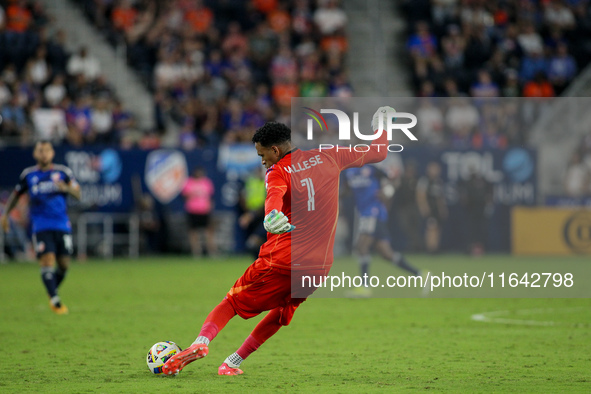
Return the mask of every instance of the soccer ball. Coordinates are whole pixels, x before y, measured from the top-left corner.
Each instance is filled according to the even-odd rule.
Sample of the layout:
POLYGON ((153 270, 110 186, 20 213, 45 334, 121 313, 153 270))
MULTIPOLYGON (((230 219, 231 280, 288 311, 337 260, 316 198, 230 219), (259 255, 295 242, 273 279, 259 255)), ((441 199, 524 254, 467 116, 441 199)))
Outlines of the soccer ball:
POLYGON ((176 354, 182 350, 177 344, 171 341, 162 341, 164 342, 159 342, 153 345, 148 352, 147 357, 147 365, 150 371, 154 374, 158 375, 162 374, 162 367, 166 361, 176 354))

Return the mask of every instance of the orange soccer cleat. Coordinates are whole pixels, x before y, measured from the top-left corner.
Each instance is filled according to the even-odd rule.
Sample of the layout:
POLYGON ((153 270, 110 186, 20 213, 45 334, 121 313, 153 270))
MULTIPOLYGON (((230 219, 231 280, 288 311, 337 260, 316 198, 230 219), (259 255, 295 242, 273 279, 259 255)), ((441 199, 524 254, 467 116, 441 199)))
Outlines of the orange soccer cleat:
POLYGON ((177 375, 185 366, 194 361, 202 358, 208 355, 208 345, 201 343, 197 344, 193 344, 188 348, 174 356, 169 359, 162 367, 162 373, 165 375, 177 375))
POLYGON ((50 300, 49 304, 51 309, 55 314, 62 315, 68 314, 69 312, 68 308, 62 303, 60 307, 55 306, 50 300))
POLYGON ((219 368, 218 371, 218 375, 237 375, 244 374, 242 370, 238 368, 233 368, 228 366, 228 364, 224 362, 219 368))

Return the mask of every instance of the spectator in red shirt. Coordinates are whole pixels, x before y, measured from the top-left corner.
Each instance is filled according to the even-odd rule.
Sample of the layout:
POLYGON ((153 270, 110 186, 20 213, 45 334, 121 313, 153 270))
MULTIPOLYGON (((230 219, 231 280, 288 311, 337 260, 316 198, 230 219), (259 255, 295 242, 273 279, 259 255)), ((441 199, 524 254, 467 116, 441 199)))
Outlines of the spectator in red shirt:
POLYGON ((255 8, 256 9, 260 12, 266 14, 276 9, 278 5, 278 1, 276 0, 252 0, 252 3, 255 8))
POLYGON ((32 16, 31 12, 27 9, 25 0, 19 0, 13 3, 7 7, 6 12, 6 30, 11 32, 22 33, 26 31, 29 27, 32 20, 32 16))
POLYGON ((286 11, 284 6, 281 6, 276 9, 272 11, 267 14, 268 23, 272 30, 279 34, 289 30, 291 23, 291 19, 290 14, 286 11))
POLYGON ((538 72, 533 80, 526 83, 523 89, 522 97, 555 97, 555 93, 554 89, 550 83, 547 79, 545 73, 541 72, 538 72))
POLYGON ((134 25, 136 21, 138 13, 136 9, 132 5, 130 0, 123 0, 120 4, 113 9, 111 17, 114 26, 118 30, 125 33, 129 31, 134 25))
POLYGON ((213 24, 214 20, 214 16, 212 11, 208 8, 204 6, 200 0, 196 0, 192 8, 187 11, 185 15, 185 19, 189 24, 194 32, 199 34, 203 34, 207 32, 213 24))
POLYGON ((225 54, 228 55, 231 53, 237 53, 245 55, 248 51, 248 41, 246 37, 241 30, 240 24, 236 22, 232 22, 228 28, 228 33, 226 37, 222 43, 222 49, 225 54))

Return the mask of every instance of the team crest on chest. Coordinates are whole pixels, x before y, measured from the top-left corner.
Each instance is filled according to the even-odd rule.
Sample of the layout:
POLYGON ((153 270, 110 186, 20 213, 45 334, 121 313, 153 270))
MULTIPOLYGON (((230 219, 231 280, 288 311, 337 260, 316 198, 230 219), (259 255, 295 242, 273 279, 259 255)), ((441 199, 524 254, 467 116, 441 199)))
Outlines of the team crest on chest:
POLYGON ((52 181, 54 182, 58 182, 60 179, 60 173, 58 172, 52 172, 50 176, 52 181))

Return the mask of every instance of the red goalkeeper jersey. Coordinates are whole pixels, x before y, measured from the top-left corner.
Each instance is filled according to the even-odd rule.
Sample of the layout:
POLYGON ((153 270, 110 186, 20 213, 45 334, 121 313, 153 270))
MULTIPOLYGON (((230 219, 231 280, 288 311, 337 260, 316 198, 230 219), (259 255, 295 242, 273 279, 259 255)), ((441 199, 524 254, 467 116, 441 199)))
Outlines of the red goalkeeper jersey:
POLYGON ((284 269, 298 270, 315 269, 330 269, 333 261, 333 252, 339 207, 339 191, 340 171, 352 167, 360 167, 368 163, 375 163, 385 159, 388 151, 386 133, 384 133, 369 146, 362 146, 368 152, 358 152, 347 147, 336 147, 329 149, 317 149, 306 151, 295 149, 290 152, 274 165, 267 170, 266 177, 267 194, 265 204, 265 215, 274 209, 284 213, 296 228, 291 233, 277 234, 267 233, 267 240, 261 247, 259 256, 272 266, 284 269))

